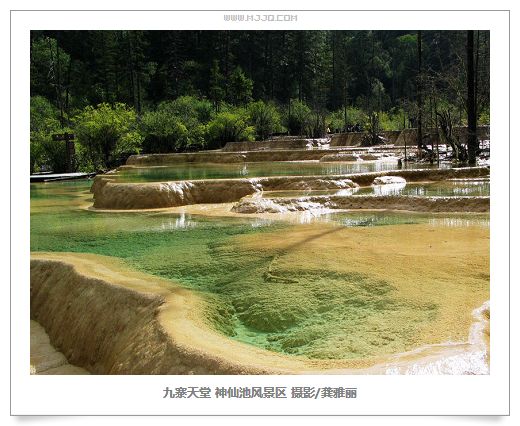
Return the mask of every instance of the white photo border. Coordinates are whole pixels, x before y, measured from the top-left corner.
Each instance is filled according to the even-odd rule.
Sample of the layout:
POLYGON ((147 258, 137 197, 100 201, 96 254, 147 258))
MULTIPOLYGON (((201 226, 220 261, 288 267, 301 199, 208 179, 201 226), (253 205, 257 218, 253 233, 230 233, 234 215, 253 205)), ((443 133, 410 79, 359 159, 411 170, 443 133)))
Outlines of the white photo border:
POLYGON ((509 415, 509 320, 509 227, 510 78, 509 55, 509 11, 478 10, 472 11, 282 11, 298 15, 296 22, 230 22, 224 20, 224 14, 254 13, 256 11, 11 11, 11 165, 11 215, 11 415, 335 415, 509 415), (491 132, 494 143, 491 172, 491 225, 490 234, 491 278, 491 362, 489 375, 475 376, 360 376, 330 375, 278 376, 30 376, 29 371, 29 281, 30 213, 28 175, 29 141, 29 30, 107 30, 111 29, 214 30, 228 29, 237 30, 283 29, 316 30, 393 30, 418 28, 425 30, 471 29, 491 30, 491 132), (357 387, 359 398, 351 400, 238 400, 229 399, 188 400, 162 399, 165 386, 253 386, 329 386, 357 387))

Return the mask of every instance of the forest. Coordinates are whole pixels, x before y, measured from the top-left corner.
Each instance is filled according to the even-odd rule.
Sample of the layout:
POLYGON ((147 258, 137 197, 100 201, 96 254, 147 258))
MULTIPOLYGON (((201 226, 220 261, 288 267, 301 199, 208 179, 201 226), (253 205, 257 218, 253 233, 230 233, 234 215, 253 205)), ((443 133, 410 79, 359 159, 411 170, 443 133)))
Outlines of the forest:
MULTIPOLYGON (((487 31, 148 31, 32 31, 30 51, 30 132, 31 172, 46 171, 62 172, 67 169, 66 145, 52 136, 67 133, 74 134, 75 148, 74 169, 80 171, 106 170, 123 163, 130 154, 196 151, 221 148, 228 141, 262 140, 281 134, 318 138, 330 133, 361 129, 373 134, 383 130, 418 129, 438 128, 445 129, 460 125, 472 128, 489 122, 490 35, 487 31)), ((470 143, 462 160, 472 162, 475 154, 470 143)))

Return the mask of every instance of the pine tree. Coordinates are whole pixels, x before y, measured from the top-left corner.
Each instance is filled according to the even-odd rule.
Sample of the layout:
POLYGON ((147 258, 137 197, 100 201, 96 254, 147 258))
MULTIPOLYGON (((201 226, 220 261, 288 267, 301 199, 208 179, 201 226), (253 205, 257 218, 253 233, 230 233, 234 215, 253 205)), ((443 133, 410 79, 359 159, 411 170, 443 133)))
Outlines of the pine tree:
POLYGON ((210 98, 213 103, 216 112, 218 112, 220 104, 224 99, 225 93, 223 86, 224 82, 224 76, 221 74, 218 60, 214 59, 210 72, 209 85, 209 94, 210 98))
POLYGON ((237 105, 243 105, 248 103, 252 100, 253 82, 250 78, 247 77, 240 66, 238 66, 232 71, 230 78, 230 91, 229 100, 232 104, 237 105))

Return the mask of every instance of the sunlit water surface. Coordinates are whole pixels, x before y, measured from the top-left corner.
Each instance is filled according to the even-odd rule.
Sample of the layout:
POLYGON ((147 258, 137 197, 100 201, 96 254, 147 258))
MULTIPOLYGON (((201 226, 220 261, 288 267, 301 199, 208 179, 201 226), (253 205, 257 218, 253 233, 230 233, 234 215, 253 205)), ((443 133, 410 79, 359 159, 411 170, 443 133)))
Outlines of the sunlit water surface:
MULTIPOLYGON (((274 351, 308 358, 365 360, 415 350, 430 345, 469 341, 469 332, 475 321, 472 311, 489 299, 489 214, 436 214, 385 212, 330 213, 319 215, 304 224, 270 220, 268 216, 260 218, 234 217, 208 217, 164 212, 104 213, 87 210, 92 198, 89 181, 31 184, 31 251, 60 251, 92 253, 121 258, 131 267, 171 280, 200 293, 211 303, 207 314, 217 329, 232 338, 274 351)), ((470 186, 450 185, 406 185, 402 193, 421 195, 439 194, 454 195, 462 188, 476 195, 490 190, 470 186)), ((474 365, 473 371, 486 373, 486 365, 474 365)))
MULTIPOLYGON (((320 175, 320 176, 393 170, 398 169, 398 159, 394 157, 389 157, 379 160, 372 161, 340 162, 298 161, 276 162, 256 162, 237 164, 182 163, 170 166, 122 168, 115 177, 118 181, 127 182, 146 182, 180 180, 239 178, 270 176, 297 176, 320 175)), ((433 166, 426 163, 408 163, 406 168, 428 168, 433 166)))

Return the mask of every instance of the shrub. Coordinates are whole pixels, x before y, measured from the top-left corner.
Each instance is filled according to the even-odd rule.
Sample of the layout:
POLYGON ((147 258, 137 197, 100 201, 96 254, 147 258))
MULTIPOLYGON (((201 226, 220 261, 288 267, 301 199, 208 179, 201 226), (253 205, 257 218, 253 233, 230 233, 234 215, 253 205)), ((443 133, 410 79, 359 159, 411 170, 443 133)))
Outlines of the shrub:
POLYGON ((348 107, 347 110, 347 118, 348 124, 355 125, 355 124, 359 124, 363 126, 367 121, 368 120, 368 116, 367 115, 362 109, 354 107, 348 107))
POLYGON ((143 116, 142 123, 144 135, 143 148, 143 152, 150 153, 165 153, 185 150, 189 143, 188 130, 185 125, 180 122, 178 118, 174 117, 163 112, 156 111, 148 113, 143 116))
POLYGON ((403 129, 404 113, 401 109, 395 109, 388 112, 379 112, 379 125, 381 130, 386 131, 394 131, 403 129))
POLYGON ((257 138, 264 141, 271 133, 281 131, 280 116, 274 104, 264 103, 262 100, 255 102, 248 105, 248 110, 250 123, 254 126, 257 138))
POLYGON ((67 167, 66 150, 65 143, 61 141, 52 141, 52 134, 71 130, 69 129, 62 129, 58 117, 58 111, 47 99, 41 96, 36 96, 30 98, 30 169, 31 173, 43 170, 51 170, 55 172, 61 172, 66 171, 67 167))
POLYGON ((311 110, 304 102, 296 100, 292 100, 290 104, 290 112, 287 112, 284 118, 285 124, 291 135, 301 135, 299 136, 307 135, 310 128, 312 124, 311 110))
POLYGON ((328 126, 332 133, 340 132, 344 131, 345 127, 345 114, 343 109, 338 109, 330 114, 327 118, 327 120, 328 126))
POLYGON ((204 99, 200 99, 190 96, 183 96, 171 101, 165 101, 160 103, 157 108, 157 112, 167 113, 179 119, 188 129, 196 127, 200 123, 204 124, 210 121, 213 115, 213 108, 210 101, 204 99))
POLYGON ((143 151, 149 153, 162 153, 194 150, 203 148, 205 146, 206 128, 205 124, 210 120, 213 114, 211 102, 205 100, 201 100, 188 96, 184 96, 172 101, 162 102, 157 108, 157 110, 146 113, 142 118, 141 129, 144 136, 143 151))
POLYGON ((307 136, 315 138, 323 138, 326 134, 326 116, 323 112, 317 111, 312 111, 309 118, 306 131, 304 132, 307 136))
POLYGON ((353 126, 359 124, 362 128, 366 128, 369 123, 369 117, 362 109, 357 107, 349 106, 346 110, 346 124, 345 121, 345 110, 342 108, 335 111, 328 116, 326 121, 331 131, 335 132, 338 131, 345 131, 347 126, 353 126))
POLYGON ((254 127, 248 125, 248 117, 246 111, 240 108, 233 111, 223 111, 217 114, 213 120, 208 125, 208 140, 211 148, 221 148, 226 142, 241 141, 249 141, 254 140, 254 135, 255 131, 254 127))
POLYGON ((137 130, 137 117, 133 108, 119 102, 113 105, 102 103, 96 107, 88 106, 72 119, 75 124, 76 138, 83 148, 85 159, 92 168, 103 168, 112 167, 123 162, 128 155, 139 153, 142 141, 142 137, 137 130))
MULTIPOLYGON (((406 122, 406 113, 404 108, 395 108, 391 109, 388 113, 384 112, 380 113, 380 121, 382 130, 401 130, 405 128, 406 122)), ((431 125, 433 126, 433 122, 431 125)))

